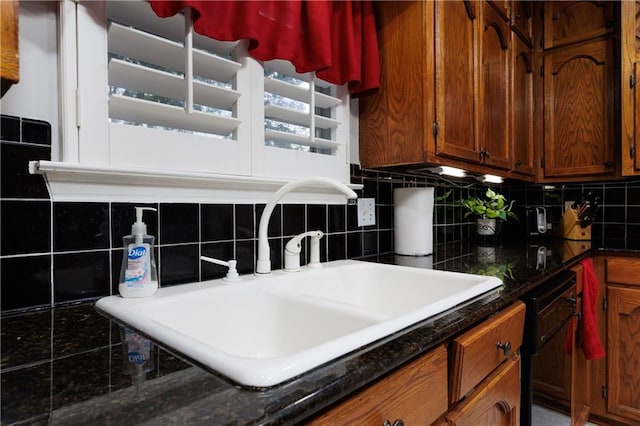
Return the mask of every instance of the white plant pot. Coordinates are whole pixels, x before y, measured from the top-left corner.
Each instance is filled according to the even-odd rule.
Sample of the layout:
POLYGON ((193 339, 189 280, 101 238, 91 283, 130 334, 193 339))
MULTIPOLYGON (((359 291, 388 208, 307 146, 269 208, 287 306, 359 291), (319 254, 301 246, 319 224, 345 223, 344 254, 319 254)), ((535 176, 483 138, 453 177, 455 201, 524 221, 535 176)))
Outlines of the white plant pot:
POLYGON ((496 219, 477 219, 477 233, 480 235, 495 235, 496 231, 496 219))
POLYGON ((496 263, 496 247, 477 246, 477 258, 479 262, 484 263, 496 263))

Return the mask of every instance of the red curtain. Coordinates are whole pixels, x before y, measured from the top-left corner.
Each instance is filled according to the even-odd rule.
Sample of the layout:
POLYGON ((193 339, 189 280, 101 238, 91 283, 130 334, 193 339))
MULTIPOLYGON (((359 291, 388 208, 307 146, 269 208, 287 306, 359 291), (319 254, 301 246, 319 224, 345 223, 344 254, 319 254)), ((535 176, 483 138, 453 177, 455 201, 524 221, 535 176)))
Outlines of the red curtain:
POLYGON ((201 1, 195 0, 173 1, 150 0, 152 9, 160 17, 170 17, 180 12, 187 6, 193 9, 195 32, 222 41, 249 39, 249 53, 255 58, 262 61, 277 59, 289 60, 299 73, 315 71, 319 78, 338 85, 347 84, 352 95, 357 97, 378 88, 380 72, 374 14, 371 0, 314 0, 310 1, 296 0, 201 1))

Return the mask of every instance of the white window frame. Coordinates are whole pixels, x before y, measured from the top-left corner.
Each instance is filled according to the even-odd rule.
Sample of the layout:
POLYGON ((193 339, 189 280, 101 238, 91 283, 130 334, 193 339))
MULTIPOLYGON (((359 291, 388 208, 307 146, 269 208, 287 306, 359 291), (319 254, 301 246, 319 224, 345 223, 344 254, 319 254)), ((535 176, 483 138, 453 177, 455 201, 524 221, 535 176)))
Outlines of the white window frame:
MULTIPOLYGON (((357 117, 349 112, 350 100, 345 87, 338 88, 341 102, 337 139, 344 142, 336 150, 334 155, 323 155, 266 146, 264 142, 264 80, 262 63, 246 55, 239 57, 241 67, 237 75, 238 87, 244 102, 237 102, 237 117, 252 117, 242 121, 237 130, 237 143, 220 142, 213 151, 203 145, 191 152, 170 150, 172 163, 180 163, 179 167, 166 167, 166 154, 158 146, 160 138, 136 136, 134 145, 121 136, 111 143, 108 135, 119 135, 120 127, 109 122, 106 92, 108 78, 106 53, 107 49, 106 10, 104 2, 62 0, 60 4, 59 22, 60 30, 61 144, 57 161, 41 161, 30 164, 31 172, 45 174, 53 200, 167 201, 230 202, 265 202, 276 188, 293 179, 304 176, 325 176, 349 184, 349 142, 357 133, 357 117), (205 170, 215 159, 220 160, 213 169, 205 170), (195 170, 183 164, 195 164, 195 170), (124 145, 128 155, 122 155, 124 145)), ((344 197, 322 188, 311 188, 306 191, 288 196, 286 201, 317 203, 345 202, 344 197)), ((177 140, 185 136, 177 133, 177 140)))

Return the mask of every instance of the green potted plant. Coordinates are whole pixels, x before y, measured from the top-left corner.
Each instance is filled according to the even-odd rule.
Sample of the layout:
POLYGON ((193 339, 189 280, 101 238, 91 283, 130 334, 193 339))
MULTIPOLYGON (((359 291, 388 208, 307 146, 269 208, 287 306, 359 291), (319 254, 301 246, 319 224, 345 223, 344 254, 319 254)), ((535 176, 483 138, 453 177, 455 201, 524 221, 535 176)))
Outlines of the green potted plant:
POLYGON ((483 235, 494 235, 496 232, 496 220, 506 220, 511 217, 517 220, 517 215, 511 211, 515 200, 508 202, 505 197, 489 188, 485 194, 486 198, 471 197, 460 201, 461 205, 468 210, 465 215, 465 218, 473 215, 477 217, 478 221, 478 234, 483 235))

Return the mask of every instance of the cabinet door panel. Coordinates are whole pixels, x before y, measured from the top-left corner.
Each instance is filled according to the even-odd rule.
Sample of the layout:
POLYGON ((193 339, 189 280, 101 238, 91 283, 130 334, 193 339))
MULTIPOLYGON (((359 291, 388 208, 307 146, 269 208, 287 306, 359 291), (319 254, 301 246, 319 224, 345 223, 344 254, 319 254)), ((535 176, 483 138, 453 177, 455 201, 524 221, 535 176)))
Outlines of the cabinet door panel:
POLYGON ((544 30, 544 48, 551 48, 589 39, 613 32, 614 26, 613 10, 614 2, 604 1, 549 1, 545 3, 544 30))
POLYGON ((436 141, 436 151, 438 155, 471 161, 480 162, 476 143, 477 139, 476 104, 477 95, 476 90, 475 56, 478 42, 476 20, 481 4, 473 1, 447 1, 445 2, 435 2, 436 24, 436 41, 435 46, 436 70, 436 113, 439 129, 436 141))
POLYGON ((533 125, 534 100, 533 95, 533 74, 531 49, 518 37, 513 35, 512 57, 513 75, 512 97, 513 103, 511 123, 512 123, 513 159, 512 170, 517 173, 532 176, 534 172, 534 148, 533 125))
POLYGON ((485 3, 483 17, 480 65, 481 73, 479 77, 482 90, 482 108, 479 112, 480 127, 481 131, 479 145, 481 149, 482 160, 485 164, 505 169, 511 168, 510 159, 510 122, 509 118, 510 106, 509 80, 510 74, 510 28, 490 4, 485 3))
POLYGON ((609 300, 608 317, 609 334, 608 339, 608 411, 635 422, 640 421, 640 375, 637 368, 640 363, 640 290, 632 288, 622 288, 609 286, 607 291, 609 300))
POLYGON ((615 93, 613 75, 613 40, 608 39, 558 50, 544 56, 544 141, 545 177, 593 176, 613 174, 615 170, 613 126, 614 120, 613 102, 615 93))

